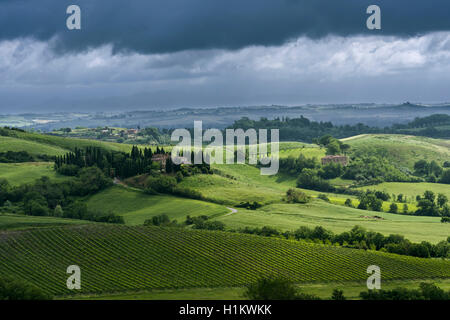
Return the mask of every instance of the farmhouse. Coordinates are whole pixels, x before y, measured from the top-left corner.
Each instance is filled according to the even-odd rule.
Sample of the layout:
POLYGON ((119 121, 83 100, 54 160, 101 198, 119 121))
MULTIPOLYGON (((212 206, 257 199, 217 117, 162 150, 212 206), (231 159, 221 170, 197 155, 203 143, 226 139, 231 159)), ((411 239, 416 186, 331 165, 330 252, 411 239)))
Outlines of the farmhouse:
POLYGON ((127 129, 127 134, 132 135, 134 135, 138 133, 140 131, 137 129, 127 129))
POLYGON ((325 165, 329 163, 339 163, 344 166, 346 166, 348 163, 348 158, 347 156, 337 155, 329 155, 322 158, 321 157, 321 161, 322 165, 325 165))
POLYGON ((166 162, 170 155, 171 154, 154 154, 151 159, 152 161, 161 163, 161 168, 165 169, 166 165, 166 162))

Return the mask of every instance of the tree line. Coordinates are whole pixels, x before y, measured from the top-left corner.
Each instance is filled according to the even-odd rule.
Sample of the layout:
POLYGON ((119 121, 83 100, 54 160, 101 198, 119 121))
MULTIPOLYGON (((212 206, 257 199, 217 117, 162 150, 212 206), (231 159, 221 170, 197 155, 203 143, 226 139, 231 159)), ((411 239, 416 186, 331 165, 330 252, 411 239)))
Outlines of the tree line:
POLYGON ((424 241, 420 243, 413 243, 401 235, 393 234, 386 236, 378 232, 368 231, 364 228, 360 226, 354 226, 351 230, 336 234, 320 226, 313 228, 303 226, 294 231, 281 232, 272 227, 266 226, 260 228, 255 228, 247 227, 234 231, 237 232, 269 237, 282 237, 287 239, 306 240, 332 245, 337 245, 350 248, 369 250, 375 250, 404 255, 426 258, 450 258, 450 237, 436 244, 432 244, 428 242, 424 241))
POLYGON ((62 174, 75 176, 81 168, 96 166, 108 175, 114 177, 125 178, 149 172, 153 169, 159 168, 157 164, 153 165, 152 158, 153 154, 166 154, 164 148, 157 147, 154 153, 151 148, 140 149, 134 145, 130 153, 110 151, 97 147, 87 147, 83 149, 75 148, 73 152, 69 152, 62 156, 57 156, 55 160, 55 170, 62 174))
MULTIPOLYGON (((246 286, 243 296, 251 300, 321 300, 318 295, 306 293, 288 278, 280 276, 264 276, 246 286)), ((421 282, 418 289, 409 289, 400 287, 389 290, 382 289, 378 290, 369 290, 360 292, 359 297, 363 300, 450 300, 450 291, 446 291, 432 283, 421 282)), ((331 294, 329 300, 346 300, 343 289, 334 288, 331 294)))
POLYGON ((281 117, 277 117, 271 120, 267 118, 263 117, 258 120, 254 120, 244 117, 236 121, 227 128, 234 129, 240 128, 246 130, 251 128, 256 129, 280 129, 280 139, 283 141, 301 141, 311 143, 315 141, 319 137, 326 135, 332 135, 338 139, 361 134, 373 134, 377 133, 394 134, 403 134, 441 138, 450 138, 450 129, 446 129, 446 126, 450 125, 450 116, 445 114, 435 114, 427 117, 418 117, 407 124, 395 124, 390 127, 381 128, 368 126, 361 123, 353 125, 333 125, 332 122, 312 121, 302 116, 298 118, 281 117))
POLYGON ((40 178, 33 183, 16 186, 11 186, 6 179, 0 180, 0 205, 9 211, 35 216, 49 216, 114 223, 124 223, 123 218, 110 212, 100 212, 89 210, 86 204, 80 200, 80 197, 94 194, 112 185, 112 181, 99 168, 95 167, 84 168, 79 171, 77 176, 63 182, 58 182, 52 181, 46 176, 40 178))
POLYGON ((35 162, 40 162, 38 161, 44 162, 53 161, 55 157, 49 156, 44 154, 34 155, 31 154, 26 151, 7 151, 5 152, 0 152, 0 163, 12 163, 35 162))

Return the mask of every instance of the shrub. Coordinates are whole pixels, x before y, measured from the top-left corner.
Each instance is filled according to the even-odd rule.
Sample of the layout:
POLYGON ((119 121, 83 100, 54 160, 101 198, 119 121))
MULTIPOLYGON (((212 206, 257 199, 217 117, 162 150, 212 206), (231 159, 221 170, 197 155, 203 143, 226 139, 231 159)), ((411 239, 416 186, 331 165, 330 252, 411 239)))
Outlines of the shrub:
POLYGON ((248 285, 244 293, 244 297, 253 300, 315 300, 319 299, 317 296, 305 294, 300 292, 299 291, 292 282, 284 278, 276 277, 278 278, 271 278, 267 277, 258 279, 255 283, 248 285))
POLYGON ((450 184, 450 169, 445 169, 447 170, 444 170, 439 180, 440 183, 449 184, 450 184))
POLYGON ((406 213, 404 214, 408 213, 408 211, 409 209, 407 204, 405 203, 403 206, 403 213, 406 213))
POLYGON ((398 207, 396 203, 391 203, 389 211, 391 213, 397 213, 398 211, 398 207))
POLYGON ((54 210, 53 212, 53 216, 58 217, 62 217, 64 213, 63 209, 62 209, 61 205, 57 205, 54 210))
POLYGON ((255 201, 252 203, 248 202, 242 202, 238 205, 235 206, 239 208, 244 208, 250 210, 255 210, 263 206, 259 203, 255 201))
POLYGON ((323 194, 319 194, 318 197, 318 198, 327 202, 330 202, 329 197, 328 199, 327 195, 323 194))
POLYGON ((375 211, 381 211, 383 201, 382 200, 377 198, 373 192, 367 191, 367 192, 360 195, 359 198, 360 202, 358 206, 358 209, 368 210, 369 209, 375 211))
POLYGON ((149 177, 146 182, 146 185, 147 189, 162 193, 171 193, 177 184, 177 182, 175 178, 171 176, 163 175, 161 175, 157 177, 149 177))
POLYGON ((345 202, 345 206, 352 207, 353 207, 352 200, 348 198, 347 198, 345 202))
POLYGON ((392 290, 369 290, 366 292, 361 292, 360 297, 364 300, 446 300, 450 299, 450 291, 446 292, 434 284, 426 283, 420 283, 419 289, 396 288, 392 290))
POLYGON ((153 225, 154 226, 161 226, 166 225, 170 223, 170 221, 169 217, 165 214, 161 214, 153 217, 150 219, 145 220, 144 225, 145 226, 153 225))
POLYGON ((343 173, 343 168, 341 164, 337 163, 329 163, 321 168, 318 172, 319 176, 324 179, 333 179, 338 177, 342 175, 343 173))
POLYGON ((309 203, 311 198, 305 193, 299 190, 295 190, 297 189, 290 188, 286 193, 286 199, 288 203, 309 203))
POLYGON ((115 214, 111 213, 104 215, 94 215, 91 219, 92 221, 108 223, 123 224, 125 224, 124 218, 115 214))
POLYGON ((196 229, 214 230, 218 230, 222 231, 225 230, 225 225, 223 222, 217 221, 207 221, 203 222, 194 224, 193 228, 196 229))
POLYGON ((58 173, 69 176, 76 176, 78 173, 80 169, 78 166, 69 164, 64 164, 55 170, 58 172, 58 173))
POLYGON ((334 289, 332 293, 331 299, 334 300, 346 300, 346 298, 343 293, 343 290, 339 289, 334 289))
POLYGON ((317 170, 311 169, 307 169, 307 168, 302 171, 298 177, 297 182, 297 187, 301 188, 308 189, 325 192, 332 192, 334 189, 329 182, 319 177, 318 174, 317 170))
POLYGON ((89 167, 81 169, 78 174, 79 178, 79 182, 78 184, 81 195, 93 194, 108 187, 112 185, 112 180, 105 175, 99 168, 94 166, 95 167, 89 167))
POLYGON ((26 282, 21 280, 17 280, 10 278, 5 278, 1 277, 0 280, 0 300, 50 300, 52 297, 45 293, 39 288, 26 282))

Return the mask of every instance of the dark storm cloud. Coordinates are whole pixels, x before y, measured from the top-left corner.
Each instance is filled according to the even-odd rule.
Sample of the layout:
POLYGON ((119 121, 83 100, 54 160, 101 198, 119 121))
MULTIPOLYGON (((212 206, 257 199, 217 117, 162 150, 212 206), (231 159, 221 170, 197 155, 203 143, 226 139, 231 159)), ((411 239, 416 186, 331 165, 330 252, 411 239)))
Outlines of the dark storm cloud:
POLYGON ((144 53, 162 53, 186 50, 218 48, 227 49, 236 49, 252 45, 278 45, 289 39, 301 36, 317 38, 331 34, 344 36, 357 34, 410 35, 422 34, 432 31, 450 30, 450 1, 446 0, 273 0, 135 0, 131 1, 119 0, 100 1, 88 0, 0 0, 0 41, 31 37, 43 41, 54 39, 52 43, 57 51, 81 51, 106 44, 112 44, 115 51, 134 51, 144 53), (367 18, 366 9, 371 4, 378 4, 382 10, 382 31, 368 31, 364 24, 367 18), (64 23, 67 17, 66 8, 72 4, 80 5, 82 12, 82 31, 68 31, 64 23))

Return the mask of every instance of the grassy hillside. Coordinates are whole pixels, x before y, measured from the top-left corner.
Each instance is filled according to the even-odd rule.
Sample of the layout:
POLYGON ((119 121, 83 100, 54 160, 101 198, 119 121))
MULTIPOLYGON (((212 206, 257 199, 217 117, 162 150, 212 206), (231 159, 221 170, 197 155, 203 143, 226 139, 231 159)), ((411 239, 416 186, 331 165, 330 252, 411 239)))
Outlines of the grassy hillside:
MULTIPOLYGON (((51 147, 67 150, 73 150, 76 148, 83 148, 89 146, 97 146, 108 150, 130 152, 132 145, 107 142, 85 139, 69 138, 28 132, 24 132, 13 130, 7 130, 9 136, 6 138, 14 138, 17 140, 9 140, 15 143, 11 145, 13 149, 22 144, 27 143, 42 144, 44 149, 51 147)), ((11 150, 8 149, 4 151, 11 150)), ((14 151, 18 150, 12 149, 14 151)))
POLYGON ((400 166, 413 169, 414 163, 420 159, 424 159, 428 161, 435 160, 441 164, 450 158, 450 141, 446 140, 404 135, 400 135, 366 134, 344 139, 344 142, 350 145, 353 150, 357 150, 368 154, 384 156, 392 162, 400 166))
POLYGON ((236 229, 248 226, 253 227, 271 226, 281 230, 294 230, 302 226, 316 227, 320 225, 327 229, 337 232, 349 231, 353 226, 358 225, 362 226, 369 230, 379 232, 385 235, 394 234, 402 234, 408 239, 415 242, 428 241, 435 243, 444 240, 449 236, 450 228, 447 224, 440 223, 440 217, 428 217, 410 216, 380 212, 361 210, 330 204, 323 201, 316 200, 311 203, 303 205, 299 204, 274 204, 263 207, 257 210, 240 210, 234 214, 215 218, 225 223, 227 227, 236 229), (375 216, 383 217, 383 220, 369 218, 375 216))
POLYGON ((256 185, 250 182, 239 180, 230 179, 219 175, 196 175, 184 179, 180 185, 186 187, 199 191, 203 196, 212 201, 231 205, 235 205, 247 201, 256 201, 260 203, 265 204, 281 201, 284 192, 270 185, 262 186, 256 185))
POLYGON ((319 159, 325 155, 325 149, 313 144, 309 144, 297 142, 281 142, 279 147, 280 151, 280 157, 282 158, 291 156, 295 158, 302 154, 309 158, 315 157, 319 159))
POLYGON ((89 198, 87 203, 89 209, 105 212, 110 211, 116 214, 123 216, 127 225, 142 225, 145 220, 157 215, 163 214, 167 214, 170 219, 176 219, 180 222, 184 221, 187 215, 193 216, 208 215, 208 216, 227 213, 229 210, 223 206, 217 204, 165 195, 148 195, 140 191, 130 189, 120 186, 114 186, 89 198))
POLYGON ((296 282, 353 281, 367 279, 366 267, 374 264, 380 266, 384 279, 450 278, 450 261, 419 258, 293 241, 230 233, 187 230, 176 228, 138 227, 92 225, 90 226, 46 228, 16 232, 5 232, 0 235, 0 273, 24 279, 53 294, 74 294, 66 289, 67 267, 74 264, 80 266, 82 273, 82 293, 92 293, 159 288, 241 286, 256 280, 261 275, 284 275, 296 282))
POLYGON ((31 162, 29 163, 0 163, 0 179, 3 178, 9 181, 10 185, 18 185, 32 182, 39 178, 43 176, 47 176, 53 180, 62 181, 69 179, 69 177, 57 174, 53 168, 53 163, 45 162, 31 162))
POLYGON ((417 195, 422 195, 427 190, 433 191, 436 194, 440 193, 445 194, 450 199, 450 185, 434 183, 406 183, 390 182, 388 183, 383 183, 376 185, 364 187, 358 189, 364 190, 368 189, 370 190, 385 191, 390 194, 396 194, 394 195, 402 194, 406 196, 408 200, 413 200, 414 202, 417 195))
POLYGON ((69 150, 61 148, 57 146, 21 139, 10 137, 0 136, 0 152, 13 151, 17 152, 21 151, 25 151, 33 155, 43 155, 43 154, 51 156, 62 155, 64 154, 69 150))
MULTIPOLYGON (((207 198, 218 202, 233 205, 248 201, 255 201, 264 204, 280 202, 288 189, 294 187, 296 183, 296 177, 287 176, 280 173, 272 176, 261 176, 260 169, 250 165, 244 164, 236 164, 232 165, 213 165, 216 175, 196 175, 186 178, 181 182, 181 186, 194 189, 198 191, 207 198)), ((311 194, 317 195, 320 192, 311 191, 307 191, 311 194)))
POLYGON ((0 230, 14 230, 39 227, 44 227, 57 226, 69 224, 87 224, 92 222, 82 220, 47 217, 31 216, 12 214, 0 214, 0 230))

